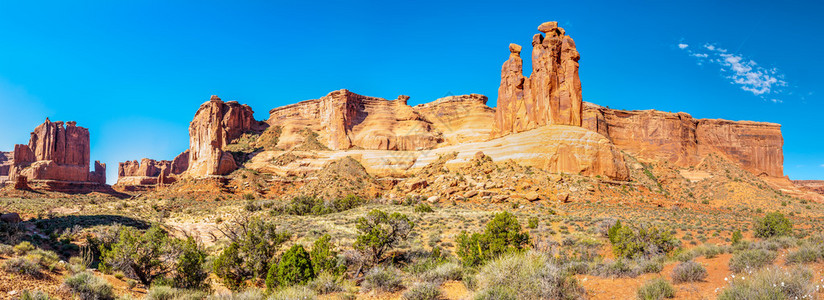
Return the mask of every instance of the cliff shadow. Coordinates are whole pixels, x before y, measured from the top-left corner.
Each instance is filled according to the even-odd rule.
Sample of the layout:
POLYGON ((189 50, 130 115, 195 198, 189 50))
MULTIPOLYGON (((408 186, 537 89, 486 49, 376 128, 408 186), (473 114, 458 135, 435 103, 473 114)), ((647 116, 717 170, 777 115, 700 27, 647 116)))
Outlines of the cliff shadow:
POLYGON ((107 225, 121 225, 141 229, 148 229, 150 226, 149 222, 135 218, 117 215, 69 215, 65 216, 61 216, 44 219, 34 220, 28 221, 33 223, 40 230, 47 234, 54 233, 60 234, 67 229, 74 229, 75 227, 86 228, 107 225))

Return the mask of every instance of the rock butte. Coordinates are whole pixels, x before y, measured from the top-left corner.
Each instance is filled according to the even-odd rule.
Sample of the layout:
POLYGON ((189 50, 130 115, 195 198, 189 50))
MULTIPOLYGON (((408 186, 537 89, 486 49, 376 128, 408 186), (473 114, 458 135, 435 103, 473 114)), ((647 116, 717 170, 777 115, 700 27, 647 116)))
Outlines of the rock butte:
POLYGON ((44 123, 36 127, 32 133, 28 145, 19 144, 14 146, 14 151, 1 156, 6 157, 4 165, 9 167, 0 167, 0 176, 7 176, 9 181, 17 188, 26 188, 30 187, 61 191, 90 190, 105 185, 105 173, 106 165, 95 160, 94 170, 90 172, 90 160, 89 131, 85 128, 76 126, 76 122, 71 121, 65 123, 61 121, 52 122, 47 118, 44 123))
MULTIPOLYGON (((145 159, 119 163, 117 186, 134 190, 172 182, 181 178, 221 178, 241 167, 282 176, 310 174, 337 160, 348 156, 358 160, 370 174, 381 177, 408 177, 447 154, 456 154, 445 166, 456 166, 467 163, 480 152, 494 160, 507 160, 553 172, 599 176, 614 180, 630 180, 626 153, 646 161, 667 161, 682 167, 694 166, 709 154, 718 154, 783 189, 795 187, 783 174, 783 138, 778 124, 757 122, 696 119, 685 113, 615 110, 584 102, 578 71, 580 56, 573 40, 555 21, 540 24, 532 40, 532 71, 529 77, 523 76, 522 46, 509 44, 509 57, 503 64, 496 108, 487 107, 487 96, 475 94, 452 96, 414 106, 408 105, 409 97, 403 95, 391 100, 360 95, 344 89, 332 92, 322 97, 272 109, 267 121, 255 121, 251 107, 213 96, 199 107, 189 127, 190 147, 171 161, 145 159), (228 150, 227 145, 236 145, 247 133, 259 138, 255 141, 243 140, 255 151, 239 156, 228 150)), ((36 129, 29 146, 19 145, 14 153, 0 154, 0 180, 15 180, 15 174, 25 175, 29 180, 52 179, 100 182, 98 170, 88 173, 88 131, 71 123, 64 131, 48 121, 36 129), (22 164, 26 164, 27 171, 21 171, 22 164)))

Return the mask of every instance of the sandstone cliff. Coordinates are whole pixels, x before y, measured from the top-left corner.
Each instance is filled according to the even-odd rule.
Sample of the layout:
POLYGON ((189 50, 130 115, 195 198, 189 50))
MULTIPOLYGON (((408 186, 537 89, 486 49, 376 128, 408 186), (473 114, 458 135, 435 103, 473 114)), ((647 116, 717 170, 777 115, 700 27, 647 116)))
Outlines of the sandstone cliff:
POLYGON ((487 106, 488 97, 477 94, 468 95, 450 96, 438 99, 430 103, 420 104, 413 107, 423 118, 431 123, 434 130, 440 133, 443 137, 445 143, 451 145, 469 142, 476 142, 488 139, 492 131, 491 124, 496 110, 487 106))
POLYGON ((270 110, 269 126, 280 126, 282 131, 277 146, 282 149, 289 149, 305 142, 307 138, 306 130, 316 133, 318 141, 327 148, 334 150, 343 150, 353 148, 380 150, 410 150, 432 148, 443 140, 442 136, 433 129, 433 125, 407 104, 408 96, 400 96, 395 101, 359 95, 346 90, 338 90, 318 99, 305 101, 270 110))
POLYGON ((0 187, 7 181, 10 169, 13 162, 13 152, 6 152, 0 151, 0 187))
POLYGON ((202 104, 196 113, 189 127, 190 143, 187 173, 195 177, 217 175, 225 175, 233 171, 238 167, 231 154, 222 150, 225 146, 235 139, 239 138, 243 133, 255 130, 261 130, 261 125, 254 118, 252 109, 247 105, 242 105, 235 101, 224 102, 216 96, 212 96, 210 100, 202 104))
POLYGON ((36 127, 33 131, 28 145, 16 145, 13 154, 13 162, 9 170, 10 180, 26 181, 32 183, 52 181, 105 184, 105 165, 95 161, 95 170, 90 172, 90 160, 89 133, 88 129, 76 126, 76 122, 66 122, 65 127, 62 121, 52 122, 48 118, 44 123, 36 127))
POLYGON ((581 126, 582 101, 581 86, 578 74, 578 61, 580 57, 572 38, 566 35, 564 29, 557 26, 557 22, 548 22, 540 25, 537 29, 547 35, 537 34, 533 37, 532 72, 529 78, 523 76, 523 63, 520 57, 521 45, 510 44, 510 56, 502 68, 497 107, 494 123, 493 136, 499 136, 523 131, 546 125, 566 125, 581 126))
POLYGON ((824 180, 793 180, 793 184, 800 188, 800 189, 816 193, 820 195, 824 196, 824 180))
POLYGON ((783 140, 779 124, 747 121, 731 121, 715 119, 696 119, 683 112, 671 113, 652 110, 640 111, 626 111, 609 109, 587 103, 584 113, 584 128, 601 133, 619 147, 638 157, 653 160, 665 160, 680 166, 689 166, 697 164, 708 153, 718 153, 739 164, 746 170, 757 175, 776 177, 783 177, 783 140))

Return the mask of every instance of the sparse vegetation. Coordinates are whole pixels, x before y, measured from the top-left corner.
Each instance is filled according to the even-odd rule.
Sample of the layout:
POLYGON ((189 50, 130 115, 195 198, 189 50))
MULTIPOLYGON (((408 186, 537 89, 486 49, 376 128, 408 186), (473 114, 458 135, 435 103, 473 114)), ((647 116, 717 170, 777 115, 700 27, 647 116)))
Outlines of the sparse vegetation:
POLYGON ((659 300, 667 298, 675 298, 675 291, 671 284, 665 280, 661 278, 656 278, 647 281, 638 289, 637 294, 637 298, 643 300, 659 300))
POLYGON ((767 214, 764 218, 757 219, 754 225, 754 232, 756 237, 765 238, 769 238, 775 236, 784 236, 792 234, 792 222, 779 212, 773 212, 767 214))
POLYGON ((497 257, 502 254, 521 250, 528 244, 530 239, 528 234, 521 231, 521 226, 513 215, 507 212, 503 212, 495 215, 491 221, 487 224, 484 233, 474 233, 470 235, 463 231, 457 238, 458 247, 457 253, 465 265, 472 266, 477 266, 484 262, 497 257))

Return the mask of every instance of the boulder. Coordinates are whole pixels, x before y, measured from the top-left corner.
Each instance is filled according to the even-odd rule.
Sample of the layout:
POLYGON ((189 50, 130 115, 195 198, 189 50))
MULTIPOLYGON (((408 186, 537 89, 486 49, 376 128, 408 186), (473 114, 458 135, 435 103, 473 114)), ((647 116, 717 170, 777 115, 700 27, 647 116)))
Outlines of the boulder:
POLYGON ((17 223, 22 222, 22 220, 19 215, 18 213, 8 213, 0 215, 0 221, 7 223, 17 223))
POLYGON ((440 199, 440 197, 436 195, 434 196, 432 196, 427 198, 427 202, 432 203, 437 203, 440 199))

